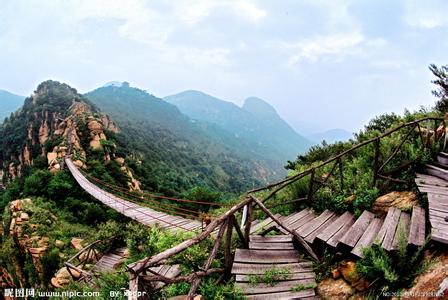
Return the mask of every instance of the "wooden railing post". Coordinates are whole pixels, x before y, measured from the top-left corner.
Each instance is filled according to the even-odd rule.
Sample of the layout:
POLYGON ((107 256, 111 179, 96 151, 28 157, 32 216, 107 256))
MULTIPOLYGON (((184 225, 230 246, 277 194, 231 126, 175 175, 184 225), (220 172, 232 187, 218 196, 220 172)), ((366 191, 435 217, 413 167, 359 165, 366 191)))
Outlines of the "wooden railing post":
POLYGON ((372 187, 376 187, 376 183, 378 176, 379 163, 380 151, 380 139, 381 138, 377 137, 374 143, 374 161, 373 178, 372 187))
MULTIPOLYGON (((203 270, 206 271, 210 268, 215 257, 218 251, 221 241, 223 235, 226 228, 227 228, 228 218, 226 221, 222 223, 217 235, 215 243, 211 252, 207 260, 204 265, 203 270)), ((198 288, 201 281, 201 277, 196 277, 192 282, 190 290, 188 294, 187 299, 192 299, 196 292, 197 288, 198 288)))
POLYGON ((315 171, 314 167, 311 171, 309 186, 308 194, 307 197, 309 202, 311 202, 313 197, 313 193, 314 179, 315 175, 315 171))
POLYGON ((249 245, 250 237, 250 233, 253 216, 253 202, 249 202, 247 208, 248 206, 247 213, 247 217, 244 229, 244 236, 246 243, 246 245, 249 245))
POLYGON ((230 215, 232 216, 229 216, 226 222, 226 235, 224 249, 224 264, 225 272, 224 276, 226 279, 230 277, 232 264, 233 262, 231 250, 232 244, 232 236, 235 218, 234 215, 230 215))
POLYGON ((340 157, 338 159, 339 165, 339 169, 340 183, 340 187, 342 193, 344 190, 344 182, 343 171, 343 167, 342 158, 340 157))
POLYGON ((236 232, 237 232, 239 238, 242 243, 244 248, 248 248, 249 246, 247 242, 244 237, 244 234, 242 233, 240 225, 237 222, 236 218, 234 216, 233 218, 233 227, 234 227, 236 232))

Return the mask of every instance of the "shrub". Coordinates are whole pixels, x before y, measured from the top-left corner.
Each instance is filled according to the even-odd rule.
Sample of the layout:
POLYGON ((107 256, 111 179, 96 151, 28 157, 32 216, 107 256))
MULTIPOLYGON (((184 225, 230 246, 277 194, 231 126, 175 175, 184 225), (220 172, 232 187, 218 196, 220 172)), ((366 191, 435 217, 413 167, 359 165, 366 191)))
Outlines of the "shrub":
POLYGON ((357 271, 368 280, 371 281, 375 288, 383 291, 390 290, 394 291, 403 288, 409 287, 415 277, 423 272, 431 262, 424 262, 422 258, 422 254, 426 244, 415 251, 407 247, 407 238, 405 232, 401 230, 397 233, 399 234, 398 250, 395 256, 388 254, 381 246, 374 244, 370 247, 363 249, 363 253, 364 257, 357 262, 357 271))

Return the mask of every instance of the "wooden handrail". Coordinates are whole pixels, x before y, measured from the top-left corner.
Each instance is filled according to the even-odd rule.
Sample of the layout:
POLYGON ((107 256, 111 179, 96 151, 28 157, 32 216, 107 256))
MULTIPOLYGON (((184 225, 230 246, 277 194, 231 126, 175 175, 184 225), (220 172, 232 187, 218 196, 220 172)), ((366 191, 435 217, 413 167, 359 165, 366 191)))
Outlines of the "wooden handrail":
POLYGON ((229 216, 231 216, 246 205, 250 204, 253 200, 249 196, 246 199, 239 203, 235 205, 225 213, 205 227, 204 231, 195 237, 187 240, 179 244, 172 248, 166 250, 152 257, 148 257, 139 261, 133 263, 127 266, 127 269, 133 274, 137 275, 146 269, 156 264, 160 261, 168 258, 183 251, 187 248, 199 243, 211 235, 215 228, 225 221, 229 216))
MULTIPOLYGON (((405 123, 395 127, 378 136, 369 139, 354 145, 351 148, 344 151, 339 154, 328 159, 295 175, 288 178, 269 185, 251 190, 248 193, 250 194, 275 187, 278 187, 260 202, 264 202, 273 196, 279 191, 290 184, 303 177, 313 173, 314 171, 323 167, 335 161, 340 161, 345 156, 366 145, 377 142, 383 138, 384 138, 403 128, 413 126, 414 128, 422 122, 427 121, 444 121, 444 118, 436 117, 426 117, 424 118, 405 123)), ((413 131, 411 131, 405 136, 407 137, 413 131)), ((397 147, 398 150, 401 147, 397 147)), ((314 184, 310 182, 310 185, 314 184)))

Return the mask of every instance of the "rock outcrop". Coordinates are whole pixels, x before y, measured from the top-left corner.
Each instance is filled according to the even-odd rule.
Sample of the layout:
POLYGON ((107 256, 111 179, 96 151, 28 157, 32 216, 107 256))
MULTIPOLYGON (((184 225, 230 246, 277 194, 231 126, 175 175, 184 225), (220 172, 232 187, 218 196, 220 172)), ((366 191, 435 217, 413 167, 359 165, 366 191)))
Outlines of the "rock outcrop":
POLYGON ((417 196, 414 192, 408 191, 401 191, 403 192, 394 191, 380 197, 375 200, 372 206, 371 211, 379 215, 383 215, 387 214, 389 207, 396 207, 402 210, 410 210, 414 206, 418 205, 418 200, 417 196))

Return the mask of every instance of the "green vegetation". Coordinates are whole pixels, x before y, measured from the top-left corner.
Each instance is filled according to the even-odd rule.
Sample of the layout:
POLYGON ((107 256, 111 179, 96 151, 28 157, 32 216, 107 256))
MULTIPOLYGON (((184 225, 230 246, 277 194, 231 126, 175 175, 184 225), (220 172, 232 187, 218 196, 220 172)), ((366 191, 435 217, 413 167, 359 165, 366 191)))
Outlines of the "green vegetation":
POLYGON ((399 234, 398 250, 395 256, 389 255, 381 246, 374 244, 370 247, 363 249, 364 257, 357 262, 357 271, 364 277, 372 283, 372 287, 378 290, 385 291, 396 291, 410 286, 414 278, 426 270, 431 262, 430 260, 423 261, 423 252, 426 244, 415 250, 408 248, 406 236, 402 230, 399 234))
POLYGON ((291 275, 289 268, 273 267, 269 269, 268 269, 262 274, 261 275, 257 274, 253 274, 249 275, 249 284, 253 285, 262 284, 260 283, 266 284, 270 284, 268 285, 274 286, 280 281, 287 280, 291 275))
POLYGON ((292 292, 298 292, 309 289, 313 289, 316 288, 317 285, 314 283, 310 283, 308 284, 298 284, 292 288, 291 289, 292 292))
POLYGON ((260 168, 260 163, 240 157, 239 151, 232 150, 222 141, 212 139, 212 135, 206 135, 203 128, 181 113, 175 106, 144 91, 124 85, 120 87, 110 86, 100 88, 86 94, 86 97, 105 112, 111 115, 120 128, 120 133, 107 133, 109 139, 116 141, 118 155, 126 158, 126 162, 132 169, 146 190, 163 194, 167 196, 177 196, 197 186, 204 187, 232 194, 244 191, 263 182, 266 178, 253 171, 260 168))

